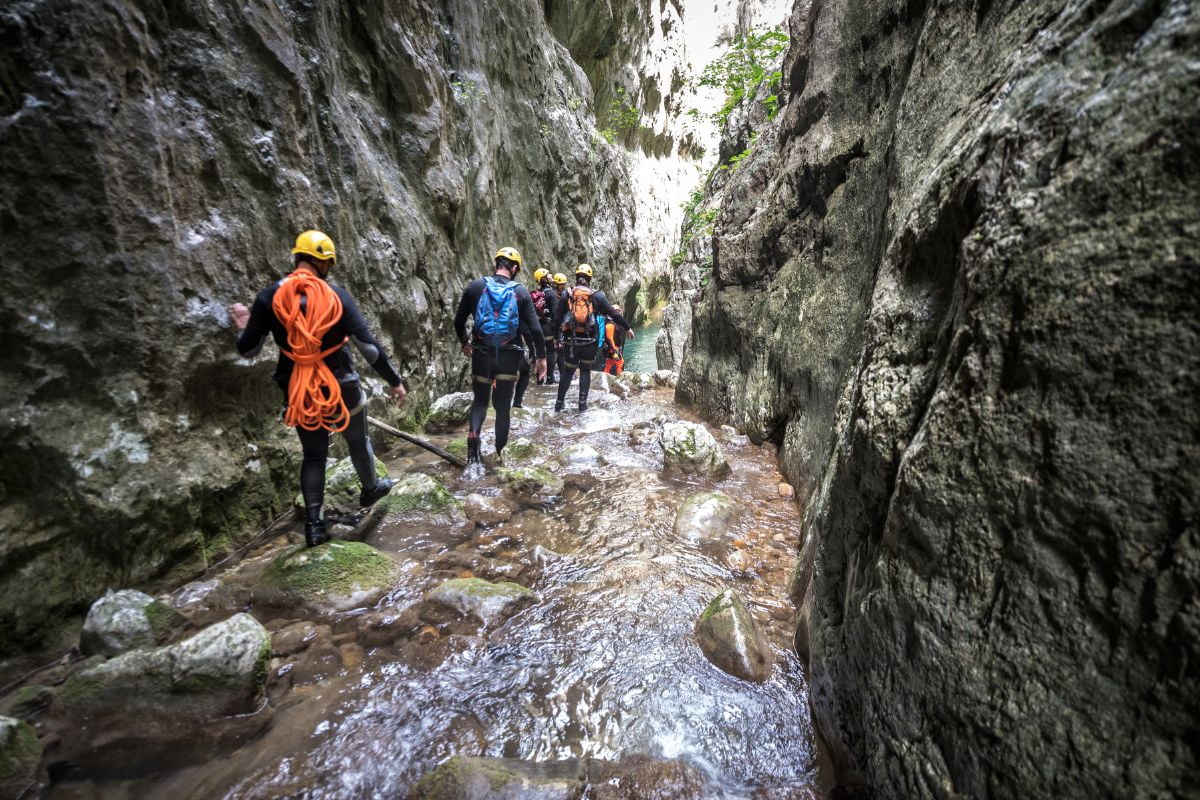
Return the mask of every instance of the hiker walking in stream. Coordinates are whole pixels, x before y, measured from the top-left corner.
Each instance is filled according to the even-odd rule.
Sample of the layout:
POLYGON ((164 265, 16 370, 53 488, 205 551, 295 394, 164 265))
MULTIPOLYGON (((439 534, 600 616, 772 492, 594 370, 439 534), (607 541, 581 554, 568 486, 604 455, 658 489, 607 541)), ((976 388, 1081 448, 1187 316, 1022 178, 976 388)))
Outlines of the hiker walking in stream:
MULTIPOLYGON (((544 266, 534 271, 533 277, 536 287, 530 292, 540 323, 548 358, 546 379, 540 382, 550 386, 556 384, 555 371, 555 359, 552 354, 555 339, 554 322, 559 302, 559 294, 554 285, 554 277, 548 268, 544 266)), ((563 276, 564 286, 567 279, 563 276)))
POLYGON ((536 378, 541 381, 546 375, 545 345, 534 304, 529 291, 514 280, 522 265, 521 253, 511 247, 503 247, 495 253, 495 274, 472 281, 463 292, 454 321, 454 326, 464 354, 472 360, 473 393, 468 436, 468 463, 480 463, 480 435, 490 399, 496 411, 495 440, 496 451, 499 455, 508 441, 514 384, 518 378, 523 352, 518 343, 526 335, 536 351, 536 378), (466 327, 467 317, 473 317, 473 329, 469 339, 466 327))
POLYGON ((563 411, 566 396, 575 372, 579 369, 579 412, 587 411, 592 368, 599 353, 606 320, 612 320, 624 330, 631 340, 635 336, 623 316, 611 306, 603 292, 590 288, 594 270, 586 262, 575 269, 576 285, 569 290, 557 313, 555 326, 564 355, 562 372, 559 381, 555 411, 563 411))
POLYGON ((251 309, 238 302, 228 309, 239 336, 236 349, 244 358, 257 355, 269 334, 280 350, 273 378, 286 395, 285 424, 296 428, 303 452, 300 480, 306 515, 305 542, 310 548, 329 540, 324 518, 325 473, 331 432, 342 432, 361 483, 360 506, 370 506, 389 492, 395 481, 376 477, 375 458, 367 432, 366 396, 347 345, 352 342, 363 357, 390 386, 390 394, 402 405, 407 391, 378 341, 373 337, 358 306, 345 289, 327 283, 327 277, 337 258, 333 240, 321 231, 309 230, 299 235, 292 250, 295 271, 259 292, 251 309))

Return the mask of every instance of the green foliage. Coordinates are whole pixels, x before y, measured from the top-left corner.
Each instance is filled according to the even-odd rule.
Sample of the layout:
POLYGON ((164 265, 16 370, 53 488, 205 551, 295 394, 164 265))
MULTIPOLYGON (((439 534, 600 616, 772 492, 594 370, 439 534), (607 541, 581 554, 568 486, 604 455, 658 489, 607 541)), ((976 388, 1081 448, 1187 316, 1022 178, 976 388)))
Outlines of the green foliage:
POLYGON ((758 137, 757 131, 751 135, 750 142, 746 149, 741 152, 730 157, 728 161, 718 168, 723 171, 734 171, 739 167, 741 163, 751 155, 756 145, 758 137))
POLYGON ((568 108, 573 111, 578 110, 582 104, 582 99, 576 95, 572 95, 572 96, 568 98, 567 103, 568 108))
POLYGON ((613 144, 615 142, 617 135, 617 131, 611 128, 605 128, 598 131, 599 135, 609 144, 613 144))
POLYGON ((473 105, 477 103, 481 103, 486 104, 487 100, 484 92, 475 82, 466 80, 452 81, 451 86, 455 97, 458 102, 468 105, 473 105))
POLYGON ((684 219, 682 227, 683 233, 680 249, 671 257, 671 268, 676 268, 686 260, 688 247, 697 236, 712 236, 715 230, 715 223, 719 209, 715 208, 701 209, 704 198, 704 183, 694 190, 689 199, 682 207, 684 212, 684 219))
MULTIPOLYGON (((723 126, 738 103, 747 96, 752 97, 765 80, 773 91, 780 85, 782 75, 779 70, 768 72, 766 65, 777 64, 789 42, 787 35, 779 31, 757 29, 747 34, 738 36, 732 40, 729 51, 706 67, 699 78, 699 85, 718 88, 725 92, 725 102, 713 118, 717 124, 723 126)), ((773 93, 765 102, 769 117, 773 118, 778 110, 778 95, 773 93)))
POLYGON ((627 102, 626 91, 623 87, 618 87, 615 96, 610 103, 608 113, 608 123, 623 133, 640 128, 640 112, 634 106, 627 102))

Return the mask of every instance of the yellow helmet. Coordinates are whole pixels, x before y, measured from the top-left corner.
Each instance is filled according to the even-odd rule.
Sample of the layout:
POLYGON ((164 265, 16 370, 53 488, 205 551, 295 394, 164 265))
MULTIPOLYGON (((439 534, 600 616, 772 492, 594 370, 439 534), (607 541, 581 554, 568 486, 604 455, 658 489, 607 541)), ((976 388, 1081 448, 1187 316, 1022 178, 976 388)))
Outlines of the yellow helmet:
POLYGON ((567 276, 562 273, 555 273, 553 277, 553 281, 555 285, 560 286, 565 286, 568 282, 567 276))
POLYGON ((497 251, 494 258, 499 259, 503 258, 516 264, 518 272, 524 262, 521 255, 515 248, 509 247, 503 247, 497 251))
POLYGON ((584 263, 577 266, 575 270, 575 276, 584 275, 590 279, 594 277, 592 267, 588 264, 584 263))
POLYGON ((297 237, 295 245, 291 251, 293 255, 302 254, 308 255, 321 260, 336 260, 336 250, 333 240, 325 233, 315 230, 309 230, 302 233, 297 237))
POLYGON ((534 271, 533 275, 533 279, 536 284, 540 285, 541 281, 550 274, 550 270, 543 267, 534 271))

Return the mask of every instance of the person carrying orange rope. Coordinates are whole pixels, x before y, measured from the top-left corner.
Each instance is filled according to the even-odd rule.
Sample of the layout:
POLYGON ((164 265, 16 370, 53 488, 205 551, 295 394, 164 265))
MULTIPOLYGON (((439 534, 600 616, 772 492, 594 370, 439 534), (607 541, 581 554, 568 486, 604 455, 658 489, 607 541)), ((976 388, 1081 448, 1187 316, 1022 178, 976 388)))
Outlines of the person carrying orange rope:
POLYGON ((387 494, 395 481, 376 477, 375 459, 367 433, 366 399, 347 346, 351 341, 367 361, 391 387, 390 393, 402 405, 407 392, 378 341, 373 337, 359 308, 346 290, 326 283, 327 274, 337 260, 333 239, 313 229, 299 235, 292 250, 295 268, 291 274, 259 292, 251 309, 237 302, 228 309, 239 336, 236 347, 242 356, 254 357, 270 334, 281 351, 273 377, 287 395, 284 423, 297 429, 303 453, 300 481, 306 509, 305 542, 311 548, 329 540, 323 513, 325 474, 330 432, 342 432, 361 483, 360 505, 367 507, 387 494))

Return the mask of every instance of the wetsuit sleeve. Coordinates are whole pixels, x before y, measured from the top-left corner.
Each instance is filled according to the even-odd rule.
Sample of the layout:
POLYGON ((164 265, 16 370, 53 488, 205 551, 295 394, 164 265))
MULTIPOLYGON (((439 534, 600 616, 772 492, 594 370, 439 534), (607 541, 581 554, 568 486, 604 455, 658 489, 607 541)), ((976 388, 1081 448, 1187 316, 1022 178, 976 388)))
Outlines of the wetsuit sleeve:
POLYGON ((466 287, 461 297, 454 320, 454 328, 460 344, 467 344, 466 321, 474 313, 483 289, 483 280, 474 280, 466 287))
POLYGON ((239 354, 245 357, 252 357, 257 355, 270 332, 270 321, 273 316, 273 312, 266 302, 261 292, 256 298, 252 306, 249 320, 246 327, 239 336, 236 346, 239 354))
POLYGON ((600 292, 594 292, 592 296, 592 302, 594 310, 598 313, 602 314, 616 322, 628 331, 631 327, 622 315, 614 311, 611 305, 604 294, 600 292))
POLYGON ((342 326, 364 358, 387 383, 394 387, 400 385, 401 379, 389 361, 383 348, 371 333, 365 318, 351 296, 344 290, 338 292, 343 304, 342 326))
POLYGON ((522 335, 528 339, 532 339, 535 352, 537 358, 545 358, 545 343, 541 331, 541 326, 531 296, 525 287, 521 286, 516 289, 519 316, 521 320, 522 335))

